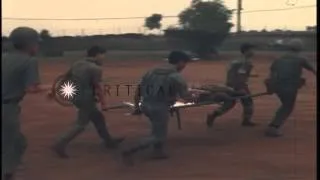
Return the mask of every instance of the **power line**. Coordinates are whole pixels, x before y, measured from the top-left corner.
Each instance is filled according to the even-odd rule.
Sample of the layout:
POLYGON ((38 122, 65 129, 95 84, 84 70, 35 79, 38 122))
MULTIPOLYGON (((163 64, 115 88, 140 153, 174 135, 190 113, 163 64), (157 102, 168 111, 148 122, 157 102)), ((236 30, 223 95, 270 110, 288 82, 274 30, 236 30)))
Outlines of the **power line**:
MULTIPOLYGON (((52 20, 53 21, 88 21, 97 20, 95 21, 102 20, 117 20, 134 19, 144 19, 147 17, 130 17, 114 18, 86 18, 72 19, 68 19, 46 18, 16 18, 8 17, 4 17, 3 20, 32 20, 39 21, 43 20, 48 21, 52 20)), ((164 18, 175 18, 178 16, 161 16, 164 18)))
POLYGON ((245 11, 241 12, 244 13, 248 13, 263 12, 278 11, 284 11, 296 9, 300 9, 311 8, 316 7, 316 5, 309 5, 307 6, 300 6, 288 8, 274 9, 257 10, 245 11))
MULTIPOLYGON (((118 20, 137 19, 144 19, 147 17, 131 17, 113 18, 72 18, 68 19, 52 18, 23 18, 7 17, 3 17, 2 20, 7 20, 26 21, 90 21, 109 20, 118 20)), ((280 11, 284 11, 296 9, 300 9, 311 8, 316 7, 316 5, 309 5, 307 6, 300 6, 287 8, 275 9, 269 9, 257 10, 243 11, 240 13, 252 13, 261 12, 280 11)), ((179 16, 174 15, 171 15, 167 16, 163 16, 163 18, 176 18, 179 16)), ((234 10, 236 10, 235 8, 234 10)))

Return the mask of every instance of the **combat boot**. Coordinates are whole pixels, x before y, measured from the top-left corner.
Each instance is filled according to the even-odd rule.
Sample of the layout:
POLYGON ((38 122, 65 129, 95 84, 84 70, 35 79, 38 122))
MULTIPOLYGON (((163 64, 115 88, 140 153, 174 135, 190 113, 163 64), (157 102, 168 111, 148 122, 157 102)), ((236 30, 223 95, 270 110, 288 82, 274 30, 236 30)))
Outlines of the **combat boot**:
POLYGON ((212 128, 214 122, 217 117, 218 117, 217 113, 211 113, 213 114, 209 114, 207 115, 206 124, 208 128, 212 128))
POLYGON ((63 159, 68 158, 69 158, 69 157, 65 150, 65 146, 64 146, 60 144, 55 144, 52 148, 52 150, 61 158, 65 158, 63 159))
POLYGON ((158 150, 154 150, 151 157, 153 159, 160 160, 164 159, 168 159, 169 157, 167 153, 166 153, 162 150, 156 149, 158 150))
POLYGON ((280 132, 279 128, 274 127, 270 126, 270 128, 269 126, 265 133, 266 136, 269 137, 279 137, 283 135, 281 131, 280 132))
POLYGON ((169 158, 168 154, 164 151, 164 146, 162 142, 161 143, 157 143, 154 145, 153 152, 151 157, 152 159, 156 159, 160 160, 161 159, 165 159, 169 158))
POLYGON ((124 151, 126 152, 122 152, 121 155, 122 161, 124 165, 129 166, 134 166, 134 162, 133 155, 135 153, 128 151, 124 151))
POLYGON ((151 145, 150 143, 146 143, 144 144, 140 144, 134 147, 122 152, 121 155, 123 163, 128 166, 132 166, 134 165, 134 161, 133 158, 134 154, 138 152, 139 151, 146 149, 151 145))
POLYGON ((52 148, 55 153, 58 154, 59 157, 63 158, 67 158, 69 157, 65 151, 66 147, 68 144, 69 143, 84 130, 84 127, 78 126, 74 127, 76 128, 71 129, 71 131, 70 131, 60 138, 56 144, 55 142, 55 144, 52 148))
POLYGON ((125 138, 114 138, 110 139, 106 141, 105 142, 105 147, 108 148, 113 149, 118 147, 120 143, 121 143, 123 142, 125 138))
POLYGON ((257 124, 251 121, 245 120, 241 123, 242 126, 247 127, 252 127, 257 125, 257 124))

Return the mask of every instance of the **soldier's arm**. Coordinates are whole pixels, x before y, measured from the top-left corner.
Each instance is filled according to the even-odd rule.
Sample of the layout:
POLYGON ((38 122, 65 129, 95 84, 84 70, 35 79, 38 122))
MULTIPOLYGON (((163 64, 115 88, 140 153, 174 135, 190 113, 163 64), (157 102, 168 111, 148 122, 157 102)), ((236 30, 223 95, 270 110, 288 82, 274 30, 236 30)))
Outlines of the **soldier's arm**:
POLYGON ((149 72, 148 72, 144 74, 138 83, 137 87, 135 91, 134 100, 135 109, 139 109, 139 105, 141 98, 141 88, 142 84, 144 84, 145 79, 149 72))
POLYGON ((175 74, 171 76, 172 81, 171 88, 173 88, 177 93, 179 97, 180 98, 185 101, 189 102, 194 100, 193 94, 189 91, 188 86, 186 82, 182 77, 180 74, 175 74))
POLYGON ((302 63, 303 68, 308 69, 306 70, 310 71, 315 75, 316 75, 316 71, 314 67, 305 59, 304 60, 303 58, 302 63))
POLYGON ((277 72, 276 71, 276 66, 277 60, 276 60, 271 64, 270 68, 269 77, 267 78, 271 79, 275 77, 276 77, 277 72))
POLYGON ((94 87, 95 93, 98 98, 101 105, 101 108, 104 109, 106 108, 106 100, 104 90, 104 85, 102 81, 102 70, 99 66, 99 68, 92 68, 92 82, 94 87))
POLYGON ((145 84, 146 78, 150 72, 149 70, 148 72, 143 75, 141 79, 138 83, 137 87, 135 91, 134 100, 133 98, 134 102, 134 110, 132 114, 135 115, 140 115, 142 113, 140 108, 139 103, 141 102, 142 92, 141 92, 142 90, 142 86, 145 84))
POLYGON ((139 108, 139 104, 141 99, 141 84, 138 84, 136 90, 135 89, 134 102, 135 108, 138 109, 139 108))
POLYGON ((135 89, 134 102, 134 112, 133 110, 132 115, 139 115, 141 114, 141 110, 139 104, 141 100, 141 84, 138 84, 136 90, 135 89))
POLYGON ((227 73, 229 77, 228 80, 229 82, 227 83, 232 84, 234 85, 237 84, 237 81, 239 73, 240 66, 238 62, 237 64, 237 61, 232 61, 229 65, 228 70, 227 68, 227 73))
POLYGON ((230 72, 231 73, 232 71, 233 75, 236 71, 237 73, 238 68, 238 63, 237 65, 236 61, 231 61, 233 62, 230 62, 229 66, 228 64, 227 72, 230 72))
POLYGON ((29 93, 38 93, 46 91, 49 91, 51 88, 51 86, 47 85, 41 85, 40 82, 39 72, 38 65, 37 61, 35 59, 31 59, 29 60, 28 60, 26 69, 25 74, 25 82, 26 92, 29 93))
POLYGON ((259 75, 253 66, 252 66, 250 74, 251 75, 249 76, 254 78, 255 77, 259 77, 259 75))

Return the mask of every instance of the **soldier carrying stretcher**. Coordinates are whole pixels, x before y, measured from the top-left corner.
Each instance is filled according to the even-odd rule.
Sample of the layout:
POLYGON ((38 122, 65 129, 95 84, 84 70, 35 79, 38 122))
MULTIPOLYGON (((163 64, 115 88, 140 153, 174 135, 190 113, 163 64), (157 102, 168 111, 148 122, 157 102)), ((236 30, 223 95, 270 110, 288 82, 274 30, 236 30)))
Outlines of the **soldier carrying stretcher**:
MULTIPOLYGON (((236 91, 241 92, 246 95, 250 95, 251 94, 248 85, 248 81, 250 77, 255 77, 258 75, 253 75, 251 72, 253 68, 253 64, 252 64, 251 60, 254 55, 254 50, 253 52, 254 45, 246 43, 241 45, 240 49, 242 56, 239 60, 235 60, 231 62, 229 68, 227 72, 226 85, 236 91)), ((253 114, 253 99, 249 96, 240 100, 243 107, 243 113, 242 126, 255 126, 251 119, 253 114)), ((237 101, 227 101, 218 109, 210 114, 208 114, 206 122, 208 129, 212 127, 215 119, 220 116, 226 113, 234 107, 237 101)))

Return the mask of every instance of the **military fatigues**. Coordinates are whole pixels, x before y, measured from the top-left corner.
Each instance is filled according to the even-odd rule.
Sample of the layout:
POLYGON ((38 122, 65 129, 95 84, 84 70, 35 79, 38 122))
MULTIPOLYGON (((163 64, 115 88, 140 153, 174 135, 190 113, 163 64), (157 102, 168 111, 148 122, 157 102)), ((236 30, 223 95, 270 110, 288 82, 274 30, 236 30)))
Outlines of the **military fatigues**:
POLYGON ((68 73, 72 80, 76 85, 78 89, 77 94, 73 100, 73 103, 78 110, 77 119, 75 123, 71 129, 59 139, 55 146, 57 148, 61 150, 65 148, 68 143, 83 131, 90 121, 93 123, 97 131, 99 136, 103 139, 106 144, 110 142, 111 138, 110 134, 108 132, 104 118, 103 114, 98 110, 96 103, 94 88, 94 84, 101 83, 102 79, 102 69, 95 61, 91 60, 82 60, 73 64, 71 68, 68 73))
POLYGON ((242 96, 245 94, 237 91, 236 91, 232 88, 225 86, 219 85, 215 85, 211 84, 213 85, 201 85, 203 86, 196 88, 202 90, 209 92, 209 93, 200 94, 200 95, 197 100, 199 102, 204 102, 211 101, 219 103, 229 103, 226 101, 229 101, 233 99, 235 97, 242 96))
MULTIPOLYGON (((248 85, 247 83, 252 69, 253 67, 251 62, 246 60, 234 60, 236 61, 232 61, 227 72, 227 76, 226 85, 231 88, 238 92, 244 92, 240 94, 238 95, 247 95, 251 94, 249 90, 248 85)), ((243 107, 243 123, 251 122, 251 118, 253 114, 253 101, 251 97, 247 98, 241 99, 241 103, 243 107)), ((215 111, 212 115, 213 115, 212 119, 213 121, 213 117, 217 117, 222 115, 226 113, 235 106, 236 102, 235 100, 233 101, 225 101, 223 105, 215 111)))
POLYGON ((148 137, 142 140, 140 144, 125 153, 133 153, 139 150, 141 150, 153 145, 155 149, 162 150, 164 144, 166 140, 167 134, 169 115, 170 106, 174 104, 176 100, 177 96, 184 97, 188 95, 187 85, 185 81, 173 65, 166 65, 154 69, 148 72, 143 76, 140 84, 140 88, 142 99, 142 112, 149 118, 151 125, 151 135, 148 137))
POLYGON ((22 133, 20 127, 20 113, 21 109, 19 104, 23 98, 27 87, 39 83, 39 74, 37 61, 29 56, 25 54, 19 52, 15 52, 11 54, 7 54, 2 56, 2 119, 2 174, 12 174, 20 163, 23 155, 26 149, 27 145, 26 139, 22 133))
POLYGON ((306 59, 297 54, 293 53, 289 53, 275 60, 271 66, 271 80, 275 85, 275 93, 279 98, 282 104, 277 111, 273 120, 269 126, 277 128, 280 128, 284 123, 291 113, 294 107, 298 91, 298 89, 302 86, 301 82, 302 68, 313 71, 313 67, 308 63, 306 59))

